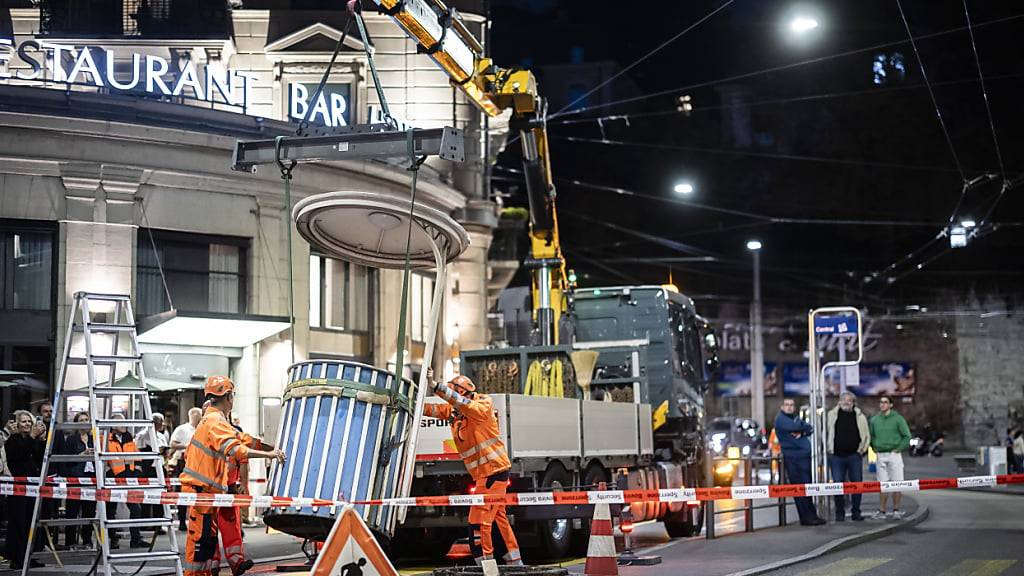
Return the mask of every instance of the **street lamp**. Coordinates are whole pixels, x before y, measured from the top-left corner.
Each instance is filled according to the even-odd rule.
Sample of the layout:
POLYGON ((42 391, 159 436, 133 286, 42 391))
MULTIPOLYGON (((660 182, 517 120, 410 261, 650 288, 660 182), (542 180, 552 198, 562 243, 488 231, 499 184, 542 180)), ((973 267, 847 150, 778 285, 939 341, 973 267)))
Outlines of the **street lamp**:
POLYGON ((759 240, 753 239, 746 243, 747 249, 752 253, 753 269, 753 299, 750 311, 751 319, 751 354, 750 358, 751 370, 751 417, 761 425, 765 425, 764 386, 764 360, 762 332, 762 320, 759 255, 763 245, 759 240))
POLYGON ((797 34, 802 34, 815 29, 819 27, 819 22, 813 17, 800 15, 793 18, 790 22, 790 30, 797 34))
POLYGON ((695 188, 691 183, 687 182, 682 182, 674 186, 674 191, 677 193, 687 195, 693 193, 695 188))

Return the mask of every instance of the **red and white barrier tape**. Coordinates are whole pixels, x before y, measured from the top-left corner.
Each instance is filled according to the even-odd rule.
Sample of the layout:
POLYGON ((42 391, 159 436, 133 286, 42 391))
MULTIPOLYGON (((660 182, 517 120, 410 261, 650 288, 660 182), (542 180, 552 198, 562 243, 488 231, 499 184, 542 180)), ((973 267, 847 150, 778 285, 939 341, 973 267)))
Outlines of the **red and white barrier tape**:
POLYGON ((60 485, 39 487, 35 484, 19 484, 0 479, 0 495, 36 497, 40 494, 47 498, 176 505, 220 507, 322 507, 347 505, 428 506, 470 506, 488 504, 504 504, 510 506, 537 506, 567 504, 583 505, 600 503, 619 504, 646 502, 662 502, 671 503, 734 499, 739 500, 874 493, 906 492, 924 490, 987 487, 1011 484, 1024 484, 1024 474, 910 480, 895 482, 861 482, 665 489, 653 490, 615 490, 570 492, 510 493, 503 495, 480 495, 476 494, 398 498, 346 502, 339 500, 222 494, 198 494, 186 492, 158 492, 151 490, 117 490, 69 487, 60 485))
MULTIPOLYGON (((96 477, 64 477, 63 476, 47 476, 47 484, 58 485, 92 486, 96 485, 96 477)), ((105 483, 109 484, 131 486, 156 486, 161 484, 156 478, 106 478, 105 483)), ((16 476, 0 476, 0 483, 19 483, 38 484, 40 477, 16 476)), ((171 486, 178 486, 181 484, 179 478, 166 478, 164 484, 171 486)))

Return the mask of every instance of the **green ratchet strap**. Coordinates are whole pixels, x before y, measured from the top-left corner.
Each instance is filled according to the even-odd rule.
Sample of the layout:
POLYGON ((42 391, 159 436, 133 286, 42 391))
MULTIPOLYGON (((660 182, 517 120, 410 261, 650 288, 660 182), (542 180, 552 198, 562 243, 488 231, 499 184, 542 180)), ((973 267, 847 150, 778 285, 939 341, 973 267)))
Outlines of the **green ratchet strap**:
POLYGON ((285 401, 298 396, 298 389, 309 387, 320 387, 339 388, 341 397, 355 398, 359 392, 367 393, 389 398, 389 406, 395 406, 411 413, 412 402, 408 396, 368 384, 344 379, 316 378, 309 378, 295 381, 286 387, 283 396, 285 401))

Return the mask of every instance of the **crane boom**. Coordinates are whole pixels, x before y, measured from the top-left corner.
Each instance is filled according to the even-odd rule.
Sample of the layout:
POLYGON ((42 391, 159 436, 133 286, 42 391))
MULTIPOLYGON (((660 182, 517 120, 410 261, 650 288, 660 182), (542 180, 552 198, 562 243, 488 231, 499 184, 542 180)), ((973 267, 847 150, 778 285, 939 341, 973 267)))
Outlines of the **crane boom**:
POLYGON ((569 285, 564 258, 561 252, 555 203, 556 194, 551 174, 550 156, 544 116, 545 103, 538 93, 536 79, 529 70, 499 68, 484 53, 483 47, 467 28, 456 10, 447 6, 442 0, 373 0, 380 11, 388 15, 416 43, 420 52, 428 55, 448 76, 452 85, 458 88, 483 112, 493 117, 511 110, 510 128, 519 132, 523 154, 523 165, 529 206, 531 255, 523 264, 530 270, 534 320, 540 333, 541 345, 558 344, 558 324, 565 307, 565 298, 569 285))

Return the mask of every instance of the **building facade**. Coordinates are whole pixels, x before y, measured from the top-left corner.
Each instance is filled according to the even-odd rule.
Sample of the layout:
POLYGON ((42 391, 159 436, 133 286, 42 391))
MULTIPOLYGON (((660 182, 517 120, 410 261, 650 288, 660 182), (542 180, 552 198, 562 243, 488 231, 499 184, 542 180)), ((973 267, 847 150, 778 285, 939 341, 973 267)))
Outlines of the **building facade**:
MULTIPOLYGON (((4 9, 0 26, 0 366, 8 374, 2 394, 4 414, 51 396, 56 380, 68 316, 75 291, 130 293, 140 322, 143 363, 157 407, 179 424, 197 402, 205 375, 227 373, 239 387, 235 409, 244 429, 273 435, 279 401, 290 362, 311 358, 351 359, 383 367, 395 361, 402 272, 368 269, 315 253, 296 233, 288 254, 288 227, 292 225, 277 167, 263 167, 254 174, 231 171, 235 138, 267 138, 293 134, 308 111, 310 125, 331 126, 379 121, 380 109, 363 45, 353 24, 318 100, 312 97, 344 28, 344 13, 313 10, 234 8, 208 16, 224 19, 224 26, 170 25, 158 2, 127 8, 130 2, 118 3, 117 22, 93 12, 76 20, 67 8, 75 2, 43 3, 38 7, 4 9), (294 292, 294 332, 289 325, 289 288, 294 292)), ((419 129, 453 125, 466 131, 467 161, 459 166, 432 160, 420 171, 418 201, 450 213, 468 229, 472 245, 454 265, 435 356, 437 369, 452 372, 456 350, 486 346, 489 269, 487 254, 497 213, 484 187, 481 115, 450 86, 447 79, 385 15, 365 14, 382 88, 395 118, 419 129)), ((399 163, 350 161, 299 165, 294 172, 291 202, 321 192, 351 189, 408 198, 410 173, 399 163)), ((416 273, 411 284, 408 348, 412 375, 421 370, 434 277, 416 273)), ((484 18, 464 13, 463 17, 479 34, 484 18)), ((68 386, 82 385, 82 375, 69 373, 68 386)))

